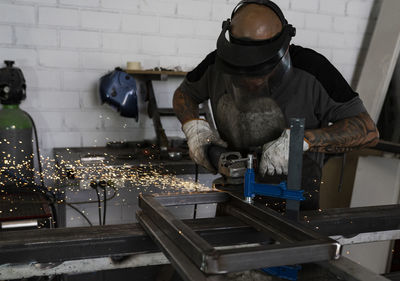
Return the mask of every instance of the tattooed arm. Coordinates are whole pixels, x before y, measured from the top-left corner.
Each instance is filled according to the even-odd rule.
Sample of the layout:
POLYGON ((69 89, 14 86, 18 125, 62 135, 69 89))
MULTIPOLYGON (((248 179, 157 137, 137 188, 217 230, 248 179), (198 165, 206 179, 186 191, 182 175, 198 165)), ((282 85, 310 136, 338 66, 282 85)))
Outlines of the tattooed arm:
POLYGON ((311 147, 308 151, 330 153, 342 153, 354 149, 376 145, 379 139, 379 133, 373 121, 370 117, 368 113, 364 112, 356 116, 344 119, 336 122, 331 126, 324 128, 305 131, 305 137, 311 147))
POLYGON ((197 103, 188 95, 187 95, 183 92, 182 91, 180 87, 178 87, 178 88, 175 92, 173 98, 173 109, 177 117, 182 124, 183 124, 190 120, 197 119, 199 118, 199 108, 198 103, 197 103))

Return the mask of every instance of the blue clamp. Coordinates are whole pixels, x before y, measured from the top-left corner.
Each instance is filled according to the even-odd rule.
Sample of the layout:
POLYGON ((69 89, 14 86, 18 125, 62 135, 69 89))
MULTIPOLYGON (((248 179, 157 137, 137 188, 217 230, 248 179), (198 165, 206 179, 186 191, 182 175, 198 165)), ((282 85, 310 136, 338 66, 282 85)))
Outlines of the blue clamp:
POLYGON ((295 281, 298 280, 298 273, 301 269, 301 265, 295 265, 293 266, 283 266, 266 268, 262 268, 261 270, 273 276, 276 276, 283 279, 295 281))
POLYGON ((275 197, 285 199, 301 201, 305 199, 303 195, 304 190, 291 190, 287 189, 287 185, 285 181, 284 181, 279 184, 263 184, 255 182, 255 176, 254 169, 251 167, 246 170, 244 185, 244 196, 246 199, 248 201, 255 197, 255 195, 261 195, 275 197))

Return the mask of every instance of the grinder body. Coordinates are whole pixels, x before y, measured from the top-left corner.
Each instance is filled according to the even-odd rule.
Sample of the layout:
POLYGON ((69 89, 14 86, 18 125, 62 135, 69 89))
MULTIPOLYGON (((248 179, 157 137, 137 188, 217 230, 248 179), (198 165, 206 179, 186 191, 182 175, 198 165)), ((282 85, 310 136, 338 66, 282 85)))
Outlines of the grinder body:
POLYGON ((231 151, 226 148, 217 145, 211 144, 207 147, 207 155, 210 162, 216 171, 221 174, 224 178, 227 184, 242 184, 244 180, 244 176, 246 171, 246 163, 242 158, 240 153, 238 152, 231 151))

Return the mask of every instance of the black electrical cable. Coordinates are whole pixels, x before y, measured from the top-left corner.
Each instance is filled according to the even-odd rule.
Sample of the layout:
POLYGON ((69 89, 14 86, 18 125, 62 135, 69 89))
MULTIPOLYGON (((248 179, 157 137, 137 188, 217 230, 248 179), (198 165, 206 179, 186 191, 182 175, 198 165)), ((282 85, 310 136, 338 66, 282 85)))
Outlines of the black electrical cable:
POLYGON ((8 170, 5 170, 2 172, 21 182, 29 186, 32 186, 36 188, 45 194, 47 198, 51 201, 56 198, 55 194, 54 194, 46 188, 42 188, 44 187, 40 185, 38 185, 35 183, 28 182, 27 180, 15 174, 8 170))
POLYGON ((107 182, 103 180, 99 181, 98 185, 102 190, 103 188, 103 199, 104 197, 103 204, 103 220, 102 224, 105 225, 106 217, 107 202, 106 197, 107 196, 106 192, 107 182))
POLYGON ((90 226, 94 226, 93 225, 86 215, 80 210, 76 207, 74 206, 70 203, 66 203, 66 205, 67 205, 76 211, 83 216, 83 218, 87 221, 90 226))
POLYGON ((101 200, 98 188, 98 183, 95 181, 91 181, 89 185, 94 189, 95 189, 98 200, 98 211, 99 221, 99 225, 102 225, 101 216, 101 200))
MULTIPOLYGON (((113 199, 117 194, 117 191, 115 187, 111 185, 108 185, 109 187, 113 189, 114 192, 113 195, 108 198, 103 199, 102 202, 104 202, 104 200, 109 201, 113 199)), ((80 204, 84 204, 95 203, 95 201, 78 201, 76 202, 64 202, 66 203, 70 203, 76 205, 80 204)))
MULTIPOLYGON (((103 204, 104 207, 103 212, 103 225, 107 224, 106 223, 106 214, 107 204, 107 200, 104 199, 103 204)), ((103 193, 104 196, 102 197, 106 198, 107 193, 106 192, 106 188, 104 188, 103 193)))
MULTIPOLYGON (((32 117, 25 111, 23 111, 29 118, 31 122, 34 133, 35 141, 35 145, 37 154, 39 174, 40 180, 40 186, 33 182, 33 185, 44 193, 46 197, 50 202, 50 206, 52 210, 54 217, 54 226, 57 227, 58 225, 58 217, 57 210, 55 206, 55 201, 57 201, 57 198, 55 194, 46 188, 44 179, 42 162, 41 161, 39 144, 37 130, 35 123, 32 117)), ((114 190, 114 194, 109 198, 106 197, 106 186, 103 187, 103 195, 105 199, 101 200, 99 191, 97 187, 95 188, 98 199, 99 224, 102 225, 101 216, 101 201, 103 201, 104 208, 103 213, 103 224, 105 226, 107 201, 113 199, 117 193, 115 187, 108 185, 114 190)), ((85 214, 71 204, 93 203, 91 201, 83 202, 76 202, 72 203, 66 202, 64 203, 69 206, 81 214, 88 222, 92 227, 92 224, 85 214)), ((30 184, 24 179, 8 171, 4 171, 9 175, 25 183, 30 184)), ((196 172, 196 182, 197 180, 197 170, 196 172)))
POLYGON ((102 225, 101 214, 101 200, 99 191, 97 187, 94 189, 96 190, 96 194, 98 199, 98 209, 99 221, 99 225, 102 225))
POLYGON ((54 227, 58 227, 58 223, 57 221, 58 215, 57 210, 55 206, 55 202, 57 201, 56 196, 55 194, 46 188, 42 186, 35 183, 31 183, 29 182, 25 179, 9 171, 5 170, 4 173, 24 183, 28 186, 32 186, 40 191, 45 195, 46 199, 49 204, 53 214, 54 219, 53 222, 54 227))

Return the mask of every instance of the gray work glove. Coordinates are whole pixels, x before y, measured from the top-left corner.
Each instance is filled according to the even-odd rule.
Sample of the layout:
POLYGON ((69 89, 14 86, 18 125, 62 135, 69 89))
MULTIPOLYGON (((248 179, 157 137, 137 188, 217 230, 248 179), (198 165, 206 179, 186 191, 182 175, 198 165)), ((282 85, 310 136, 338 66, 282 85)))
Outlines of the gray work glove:
POLYGON ((214 173, 217 172, 210 163, 208 158, 206 154, 206 147, 210 144, 215 144, 223 147, 227 147, 227 143, 220 138, 219 133, 211 129, 209 124, 206 120, 200 119, 195 119, 187 122, 181 127, 186 137, 189 148, 189 154, 192 159, 198 164, 204 167, 208 170, 214 173))
MULTIPOLYGON (((273 141, 267 143, 263 146, 263 150, 261 158, 260 169, 261 176, 266 174, 264 173, 268 173, 268 175, 274 175, 275 173, 279 175, 283 174, 287 175, 288 171, 289 146, 290 138, 290 129, 285 129, 281 136, 277 139, 273 141)), ((304 139, 303 144, 303 151, 307 151, 309 149, 309 145, 304 139)))

